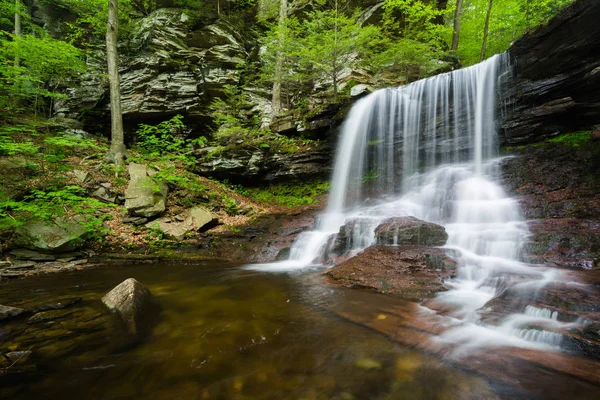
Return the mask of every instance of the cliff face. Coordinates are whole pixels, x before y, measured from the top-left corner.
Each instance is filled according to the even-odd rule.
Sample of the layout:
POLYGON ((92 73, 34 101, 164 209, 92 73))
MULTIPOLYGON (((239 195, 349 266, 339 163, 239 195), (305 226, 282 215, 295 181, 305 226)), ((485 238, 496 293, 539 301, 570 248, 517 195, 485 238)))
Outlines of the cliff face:
POLYGON ((600 121, 600 4, 597 0, 578 0, 545 25, 519 39, 508 51, 510 55, 515 74, 514 80, 505 96, 505 118, 502 124, 504 136, 504 143, 509 145, 530 143, 542 140, 560 132, 571 132, 582 129, 589 129, 600 121))
MULTIPOLYGON (((120 72, 123 116, 126 124, 135 125, 140 122, 162 121, 180 113, 193 122, 207 117, 207 107, 213 99, 221 94, 225 86, 238 84, 240 76, 237 66, 245 63, 249 55, 246 49, 246 43, 236 31, 222 21, 197 27, 197 23, 187 12, 177 9, 159 9, 136 24, 126 48, 121 48, 120 72)), ((56 115, 85 120, 93 125, 108 115, 108 87, 104 74, 104 54, 99 50, 97 54, 88 57, 89 71, 76 86, 67 90, 70 99, 57 105, 55 111, 56 115)), ((263 99, 260 95, 254 96, 257 106, 266 103, 267 93, 263 99)))

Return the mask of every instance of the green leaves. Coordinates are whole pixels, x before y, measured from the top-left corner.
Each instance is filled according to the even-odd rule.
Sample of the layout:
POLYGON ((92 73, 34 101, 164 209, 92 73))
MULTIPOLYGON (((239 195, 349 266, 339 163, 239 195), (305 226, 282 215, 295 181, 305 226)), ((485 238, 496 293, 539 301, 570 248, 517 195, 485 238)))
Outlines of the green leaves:
POLYGON ((95 199, 87 197, 85 189, 77 186, 67 186, 62 188, 50 187, 45 190, 32 190, 30 195, 26 196, 22 201, 8 200, 10 201, 0 202, 0 230, 20 225, 27 221, 36 220, 51 220, 69 213, 76 215, 85 215, 89 216, 88 221, 90 228, 98 228, 101 224, 102 219, 95 217, 95 213, 98 209, 115 206, 111 204, 107 205, 95 199))
MULTIPOLYGON (((494 2, 491 13, 488 42, 486 55, 489 56, 506 51, 511 44, 522 36, 526 31, 546 22, 574 0, 503 0, 494 2)), ((458 50, 458 55, 463 65, 467 66, 479 62, 485 17, 489 0, 464 0, 463 9, 460 40, 458 50)))

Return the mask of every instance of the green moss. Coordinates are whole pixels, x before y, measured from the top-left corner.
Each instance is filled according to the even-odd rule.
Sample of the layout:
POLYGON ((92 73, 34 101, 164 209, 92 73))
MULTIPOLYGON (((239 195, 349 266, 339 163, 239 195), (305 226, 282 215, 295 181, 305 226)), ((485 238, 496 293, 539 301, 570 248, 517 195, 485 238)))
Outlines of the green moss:
POLYGON ((239 185, 235 188, 238 192, 253 199, 258 202, 268 204, 274 204, 286 207, 293 207, 313 204, 318 196, 326 193, 329 189, 329 182, 320 180, 312 180, 304 182, 293 182, 273 184, 262 188, 245 188, 239 185))
POLYGON ((579 147, 589 142, 591 137, 591 131, 582 131, 576 132, 563 134, 553 138, 547 140, 547 142, 552 143, 559 143, 566 146, 573 147, 579 147))

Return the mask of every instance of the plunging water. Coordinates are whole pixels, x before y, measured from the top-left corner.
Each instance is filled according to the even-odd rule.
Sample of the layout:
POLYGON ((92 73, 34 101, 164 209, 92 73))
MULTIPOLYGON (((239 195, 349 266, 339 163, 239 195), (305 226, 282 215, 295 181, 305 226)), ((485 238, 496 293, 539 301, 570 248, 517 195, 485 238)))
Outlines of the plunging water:
POLYGON ((518 314, 510 317, 496 328, 480 324, 481 308, 506 290, 533 292, 556 278, 554 272, 531 267, 519 261, 528 230, 521 216, 518 203, 507 195, 499 184, 496 117, 499 113, 498 94, 511 75, 507 55, 499 55, 472 67, 432 77, 395 89, 380 90, 359 101, 352 109, 344 124, 337 152, 328 205, 315 230, 302 234, 294 244, 288 261, 256 267, 273 270, 300 269, 322 264, 331 239, 349 219, 354 223, 344 228, 352 239, 351 255, 375 243, 375 228, 388 217, 412 216, 445 226, 449 237, 446 247, 458 263, 458 276, 447 284, 450 290, 440 295, 436 301, 451 311, 453 327, 442 338, 467 344, 471 347, 493 343, 529 347, 556 348, 562 336, 539 329, 522 329, 526 325, 544 320, 548 325, 557 324, 556 320, 543 315, 518 314))

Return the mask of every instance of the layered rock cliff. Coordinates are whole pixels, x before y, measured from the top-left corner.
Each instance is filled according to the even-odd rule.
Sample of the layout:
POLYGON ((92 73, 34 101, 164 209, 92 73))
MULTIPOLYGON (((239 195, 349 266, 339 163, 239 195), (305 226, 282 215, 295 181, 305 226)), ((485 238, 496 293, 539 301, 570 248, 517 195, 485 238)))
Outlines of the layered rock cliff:
POLYGON ((589 129, 596 124, 600 124, 600 23, 600 3, 596 0, 577 0, 545 25, 523 36, 509 50, 515 76, 509 87, 504 100, 505 118, 503 123, 504 143, 510 145, 536 142, 561 132, 571 132, 582 129, 589 129))

